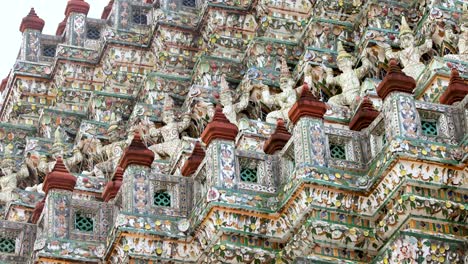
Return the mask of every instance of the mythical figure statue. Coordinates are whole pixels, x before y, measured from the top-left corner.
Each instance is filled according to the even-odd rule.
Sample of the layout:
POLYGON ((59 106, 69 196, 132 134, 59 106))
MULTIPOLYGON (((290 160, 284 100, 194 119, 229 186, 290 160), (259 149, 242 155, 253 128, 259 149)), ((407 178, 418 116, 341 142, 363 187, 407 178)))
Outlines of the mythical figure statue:
POLYGON ((261 101, 270 107, 277 106, 281 109, 270 112, 266 117, 266 121, 269 123, 276 123, 276 120, 280 118, 284 120, 289 120, 288 113, 291 108, 297 100, 298 96, 297 92, 294 88, 294 81, 290 73, 285 59, 283 57, 282 61, 280 81, 280 87, 282 92, 278 94, 271 95, 268 86, 263 86, 262 97, 261 101))
POLYGON ((124 150, 129 143, 124 140, 119 140, 119 131, 118 127, 119 125, 119 121, 111 122, 108 128, 107 133, 110 144, 104 145, 106 146, 101 146, 100 140, 96 152, 93 156, 93 161, 102 161, 94 165, 93 171, 95 176, 100 177, 109 176, 113 173, 120 158, 124 150))
POLYGON ((175 121, 174 103, 171 97, 167 93, 164 102, 164 110, 162 114, 163 121, 166 125, 159 128, 151 127, 149 131, 152 140, 156 142, 161 136, 165 141, 162 143, 155 144, 149 147, 155 154, 155 159, 160 159, 167 156, 172 157, 177 147, 181 144, 180 133, 189 127, 191 118, 189 113, 184 113, 182 117, 182 121, 178 122, 175 121))
MULTIPOLYGON (((468 11, 465 5, 464 9, 463 18, 462 16, 462 21, 466 21, 460 27, 460 32, 458 36, 458 41, 457 46, 458 50, 458 54, 451 54, 444 56, 444 57, 461 61, 468 61, 468 11)), ((451 28, 452 32, 454 31, 451 28)))
POLYGON ((234 124, 238 125, 238 114, 242 111, 247 108, 249 100, 250 95, 250 91, 253 86, 251 85, 241 85, 241 95, 237 103, 232 102, 234 101, 231 91, 225 78, 224 73, 221 78, 221 82, 220 84, 221 88, 220 97, 220 102, 223 106, 223 112, 229 121, 234 124))
POLYGON ((325 80, 328 85, 339 85, 342 89, 342 93, 331 97, 328 101, 329 104, 341 106, 346 106, 350 107, 354 106, 357 101, 356 98, 361 94, 361 86, 360 79, 366 75, 371 65, 365 54, 365 48, 362 60, 362 66, 356 69, 352 69, 356 61, 356 58, 344 50, 342 43, 338 42, 338 55, 336 60, 338 68, 343 73, 335 77, 333 76, 332 69, 324 66, 326 75, 325 80))
POLYGON ((19 171, 15 172, 15 163, 13 159, 8 155, 3 158, 1 165, 1 171, 3 175, 0 179, 0 202, 7 202, 15 199, 15 197, 12 193, 14 189, 18 187, 18 181, 27 178, 29 175, 28 169, 24 163, 20 168, 19 171))
MULTIPOLYGON (((379 42, 377 44, 385 49, 385 55, 387 59, 395 58, 399 60, 403 67, 402 71, 407 75, 417 80, 423 70, 424 70, 425 66, 420 60, 423 54, 424 54, 431 50, 432 46, 432 40, 429 35, 425 36, 425 41, 421 46, 416 46, 414 33, 410 28, 407 23, 405 17, 402 17, 399 36, 400 40, 400 46, 403 50, 393 52, 391 46, 385 43, 379 42)), ((428 29, 427 34, 431 33, 428 29)))

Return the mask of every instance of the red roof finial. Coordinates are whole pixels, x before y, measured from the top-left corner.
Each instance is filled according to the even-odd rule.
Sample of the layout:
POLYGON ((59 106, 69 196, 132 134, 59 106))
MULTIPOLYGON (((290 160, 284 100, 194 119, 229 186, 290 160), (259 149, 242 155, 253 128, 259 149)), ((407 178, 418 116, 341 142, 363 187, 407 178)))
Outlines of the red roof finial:
POLYGON ((89 11, 90 7, 90 5, 86 2, 83 0, 71 0, 69 1, 68 2, 65 11, 65 16, 68 17, 70 13, 79 13, 87 15, 89 11))
POLYGON ((326 107, 325 103, 318 100, 311 92, 307 84, 308 83, 304 83, 301 94, 300 98, 298 100, 292 107, 288 114, 291 121, 295 124, 298 122, 301 117, 308 116, 322 119, 326 111, 326 107))
POLYGON ((4 78, 1 82, 0 87, 0 92, 3 92, 5 89, 7 85, 8 79, 8 77, 4 78))
POLYGON ((451 73, 450 81, 448 86, 444 93, 441 96, 439 100, 441 104, 447 104, 449 105, 459 101, 463 100, 464 98, 468 93, 468 85, 465 80, 462 79, 459 74, 458 70, 456 68, 452 68, 451 73))
POLYGON ((116 196, 122 184, 123 176, 124 172, 122 168, 121 167, 117 167, 112 180, 107 183, 102 194, 102 197, 105 202, 107 202, 112 199, 116 196))
POLYGON ((119 166, 125 171, 128 166, 132 164, 145 166, 150 167, 154 159, 154 155, 153 151, 149 150, 143 142, 138 132, 136 132, 132 141, 125 151, 121 159, 119 166))
POLYGON ((76 184, 76 177, 69 173, 69 172, 65 166, 61 157, 58 157, 55 165, 51 172, 46 176, 43 185, 43 189, 47 196, 48 191, 52 189, 59 189, 64 190, 73 191, 76 184))
POLYGON ((108 4, 104 7, 101 17, 101 19, 107 19, 111 11, 113 6, 114 0, 110 0, 108 4))
POLYGON ((416 84, 415 80, 411 77, 402 72, 397 62, 394 58, 389 61, 389 69, 386 76, 377 88, 377 93, 382 100, 386 98, 389 93, 396 91, 398 91, 412 94, 413 89, 415 88, 416 84))
POLYGON ((59 23, 57 28, 56 33, 57 36, 61 36, 63 33, 65 29, 67 21, 67 17, 65 17, 62 22, 59 23))
POLYGON ((45 203, 45 197, 44 199, 37 203, 36 203, 31 220, 32 223, 35 224, 36 224, 40 217, 42 213, 45 203))
POLYGON ((115 181, 122 181, 123 179, 124 170, 120 167, 118 166, 115 172, 112 180, 115 181))
POLYGON ((349 124, 350 129, 355 131, 359 131, 369 126, 377 117, 378 116, 380 112, 374 108, 372 101, 367 97, 364 97, 364 98, 358 109, 349 124))
POLYGON ((201 136, 202 141, 208 146, 212 140, 217 139, 231 140, 234 141, 237 135, 238 131, 237 126, 229 122, 229 121, 224 114, 220 105, 216 105, 215 112, 213 119, 205 128, 201 136))
POLYGON ((203 160, 205 156, 205 152, 201 146, 200 142, 197 141, 193 150, 192 153, 183 166, 181 170, 181 174, 184 176, 188 176, 195 172, 203 160))
POLYGON ((284 123, 283 119, 278 119, 277 121, 277 125, 274 133, 270 135, 270 136, 267 141, 265 141, 263 149, 266 154, 273 154, 277 151, 279 151, 283 149, 283 148, 287 143, 291 137, 291 135, 288 131, 284 125, 284 123))
POLYGON ((22 21, 20 27, 20 31, 23 32, 27 29, 37 30, 42 31, 43 28, 45 24, 45 22, 43 19, 39 18, 34 9, 32 7, 28 15, 22 19, 22 21))

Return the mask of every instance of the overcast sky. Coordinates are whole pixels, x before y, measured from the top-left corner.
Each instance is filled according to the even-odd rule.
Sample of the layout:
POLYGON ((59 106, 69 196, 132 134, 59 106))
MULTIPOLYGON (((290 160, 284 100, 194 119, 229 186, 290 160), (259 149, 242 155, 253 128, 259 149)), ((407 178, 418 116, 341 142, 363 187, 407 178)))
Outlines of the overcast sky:
MULTIPOLYGON (((22 18, 26 16, 29 12, 31 7, 35 8, 36 12, 40 18, 44 19, 45 25, 42 33, 55 35, 58 23, 63 20, 65 8, 68 0, 7 0, 2 2, 2 7, 0 10, 0 36, 2 36, 0 44, 0 80, 7 76, 15 61, 19 51, 22 38, 22 34, 19 30, 22 18)), ((86 0, 91 6, 88 16, 92 18, 100 18, 103 9, 110 0, 86 0)))

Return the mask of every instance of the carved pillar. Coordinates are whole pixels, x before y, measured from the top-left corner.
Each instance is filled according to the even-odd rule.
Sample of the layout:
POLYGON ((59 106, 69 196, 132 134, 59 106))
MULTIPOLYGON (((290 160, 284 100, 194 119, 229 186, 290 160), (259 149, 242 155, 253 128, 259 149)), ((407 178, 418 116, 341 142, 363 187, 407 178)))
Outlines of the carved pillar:
MULTIPOLYGON (((53 169, 46 177, 43 185, 43 189, 46 194, 44 207, 42 211, 43 215, 43 228, 42 233, 48 237, 61 238, 68 238, 70 230, 70 212, 73 192, 76 182, 76 177, 69 173, 63 162, 61 157, 58 157, 55 165, 53 169)), ((38 203, 38 211, 41 205, 42 204, 38 203)))
POLYGON ((201 138, 207 146, 206 157, 207 155, 206 167, 207 176, 206 174, 207 187, 218 187, 231 188, 237 185, 237 180, 235 167, 235 146, 234 141, 238 132, 238 128, 228 120, 222 112, 222 108, 218 105, 216 108, 213 119, 206 127, 201 136, 201 138))
POLYGON ((122 192, 122 210, 124 211, 141 214, 145 212, 152 200, 149 193, 149 176, 154 158, 154 153, 148 149, 141 139, 139 133, 136 133, 132 141, 125 151, 122 157, 119 165, 123 170, 122 192))
POLYGON ((311 94, 310 90, 307 85, 304 85, 301 96, 297 102, 293 106, 289 112, 289 117, 294 125, 293 134, 295 163, 296 168, 303 166, 326 166, 326 161, 325 157, 327 148, 326 143, 324 130, 323 117, 326 111, 326 105, 311 94))
POLYGON ((388 72, 384 79, 377 88, 377 94, 382 98, 383 102, 382 112, 383 112, 386 131, 385 135, 387 139, 391 139, 397 136, 403 136, 411 138, 417 138, 419 132, 419 116, 414 101, 412 93, 414 88, 416 85, 415 80, 402 72, 397 63, 393 58, 389 63, 390 67, 388 72))
POLYGON ((23 34, 20 56, 20 60, 23 60, 35 62, 38 61, 41 52, 40 41, 40 36, 45 23, 43 19, 39 18, 35 12, 34 8, 31 8, 29 14, 25 17, 24 17, 20 26, 20 30, 23 34))
POLYGON ((68 24, 66 35, 66 44, 74 46, 83 46, 85 42, 86 38, 86 17, 88 13, 90 7, 88 3, 83 0, 69 0, 65 11, 65 15, 67 18, 67 26, 68 24))

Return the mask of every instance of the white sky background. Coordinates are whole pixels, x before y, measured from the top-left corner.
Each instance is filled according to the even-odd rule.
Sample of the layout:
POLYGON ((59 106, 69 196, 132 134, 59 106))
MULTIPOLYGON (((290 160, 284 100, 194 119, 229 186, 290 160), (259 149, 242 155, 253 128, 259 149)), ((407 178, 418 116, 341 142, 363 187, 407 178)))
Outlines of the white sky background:
MULTIPOLYGON (((37 15, 45 21, 45 26, 42 32, 44 34, 55 35, 58 24, 64 19, 64 13, 68 0, 7 0, 1 2, 2 6, 0 9, 0 34, 1 38, 0 47, 0 80, 6 77, 13 66, 20 49, 22 34, 19 29, 22 20, 29 12, 31 7, 34 7, 37 15)), ((90 5, 90 10, 87 17, 96 18, 100 18, 103 9, 110 0, 86 0, 90 5)))

